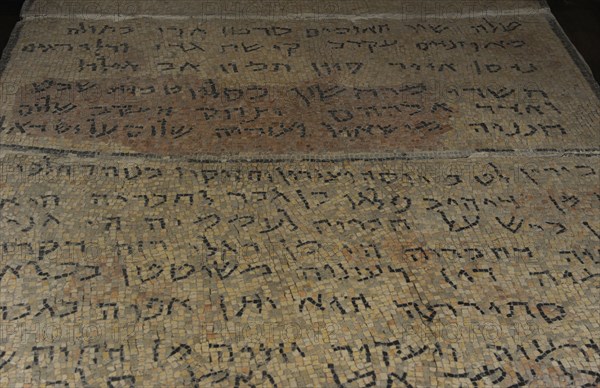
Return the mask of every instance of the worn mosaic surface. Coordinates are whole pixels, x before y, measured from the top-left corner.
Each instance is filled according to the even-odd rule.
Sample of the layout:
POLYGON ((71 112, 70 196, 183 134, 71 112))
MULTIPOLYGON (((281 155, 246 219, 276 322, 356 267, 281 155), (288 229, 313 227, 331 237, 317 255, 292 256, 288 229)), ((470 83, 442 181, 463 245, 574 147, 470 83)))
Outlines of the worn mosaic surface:
POLYGON ((173 2, 167 12, 153 1, 68 3, 30 0, 3 61, 0 119, 0 386, 388 386, 597 386, 600 382, 600 319, 598 315, 600 266, 599 89, 545 7, 538 1, 455 2, 454 8, 439 2, 375 2, 275 3, 270 9, 250 2, 173 2))

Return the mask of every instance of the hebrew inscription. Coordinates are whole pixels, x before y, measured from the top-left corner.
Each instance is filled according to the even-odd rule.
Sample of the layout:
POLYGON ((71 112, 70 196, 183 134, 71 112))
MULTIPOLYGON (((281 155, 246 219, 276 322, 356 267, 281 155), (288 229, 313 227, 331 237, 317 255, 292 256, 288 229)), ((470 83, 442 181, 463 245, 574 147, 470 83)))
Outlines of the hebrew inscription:
POLYGON ((95 159, 73 162, 66 158, 9 154, 3 158, 2 227, 0 283, 4 291, 0 301, 4 377, 34 382, 41 373, 46 383, 91 385, 121 382, 139 385, 179 382, 187 385, 286 384, 318 381, 328 385, 417 385, 472 383, 522 384, 557 381, 581 385, 597 383, 599 351, 595 332, 585 322, 595 322, 600 258, 598 161, 592 158, 454 161, 441 168, 436 162, 369 161, 247 164, 159 163, 144 160, 110 161, 95 159), (424 374, 416 372, 430 365, 436 368, 424 374))
POLYGON ((0 386, 127 387, 293 387, 600 386, 600 136, 600 91, 546 7, 540 1, 324 1, 320 2, 88 1, 73 2, 30 0, 0 66, 0 386))

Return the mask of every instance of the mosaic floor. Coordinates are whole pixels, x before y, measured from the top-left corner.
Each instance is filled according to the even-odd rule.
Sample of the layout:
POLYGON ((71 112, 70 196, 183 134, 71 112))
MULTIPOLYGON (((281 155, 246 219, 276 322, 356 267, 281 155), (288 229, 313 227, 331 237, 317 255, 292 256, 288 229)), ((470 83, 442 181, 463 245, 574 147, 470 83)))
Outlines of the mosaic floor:
POLYGON ((1 64, 0 141, 0 387, 66 386, 150 387, 211 386, 343 387, 520 386, 545 387, 600 386, 600 89, 544 4, 539 1, 352 1, 298 2, 80 1, 30 0, 1 64))

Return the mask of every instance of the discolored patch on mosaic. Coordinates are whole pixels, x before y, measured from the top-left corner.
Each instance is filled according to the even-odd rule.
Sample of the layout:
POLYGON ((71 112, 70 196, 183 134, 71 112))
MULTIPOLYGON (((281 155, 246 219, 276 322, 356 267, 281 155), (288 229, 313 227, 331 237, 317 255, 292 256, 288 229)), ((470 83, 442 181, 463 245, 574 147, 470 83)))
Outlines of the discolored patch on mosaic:
POLYGON ((544 12, 528 15, 422 20, 371 19, 354 21, 339 19, 312 21, 219 20, 191 21, 135 18, 120 21, 52 19, 31 20, 24 24, 3 75, 4 95, 0 131, 2 144, 91 151, 134 152, 163 155, 205 155, 234 156, 323 154, 338 155, 367 152, 449 151, 560 149, 598 150, 599 99, 554 32, 544 12), (34 61, 38 64, 23 73, 21 64, 34 61), (556 81, 556 71, 568 76, 556 81))

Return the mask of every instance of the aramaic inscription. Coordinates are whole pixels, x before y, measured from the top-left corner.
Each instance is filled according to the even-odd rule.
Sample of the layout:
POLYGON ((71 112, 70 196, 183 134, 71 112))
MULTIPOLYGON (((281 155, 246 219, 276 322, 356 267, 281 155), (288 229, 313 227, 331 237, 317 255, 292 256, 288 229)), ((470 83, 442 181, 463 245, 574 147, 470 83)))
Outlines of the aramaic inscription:
POLYGON ((133 1, 126 4, 105 1, 68 3, 35 0, 28 2, 3 64, 0 142, 0 386, 234 386, 416 387, 421 386, 597 386, 600 382, 599 301, 600 261, 599 92, 546 8, 537 1, 441 2, 333 2, 277 4, 133 1))
POLYGON ((515 15, 499 17, 488 16, 453 19, 391 19, 294 21, 290 20, 209 20, 193 22, 155 19, 97 20, 39 19, 27 23, 12 53, 14 64, 38 58, 44 65, 8 83, 4 95, 10 109, 0 116, 0 132, 14 144, 45 143, 50 136, 60 148, 93 149, 169 154, 208 154, 265 152, 271 154, 322 152, 338 154, 345 152, 431 150, 530 149, 532 142, 541 148, 598 148, 598 138, 591 123, 598 121, 599 103, 583 77, 573 77, 568 86, 545 82, 560 68, 573 68, 573 64, 542 15, 515 15), (553 55, 531 56, 532 49, 553 51, 553 55), (590 97, 574 100, 573 95, 584 92, 590 97), (36 33, 51 28, 52 35, 36 33))

